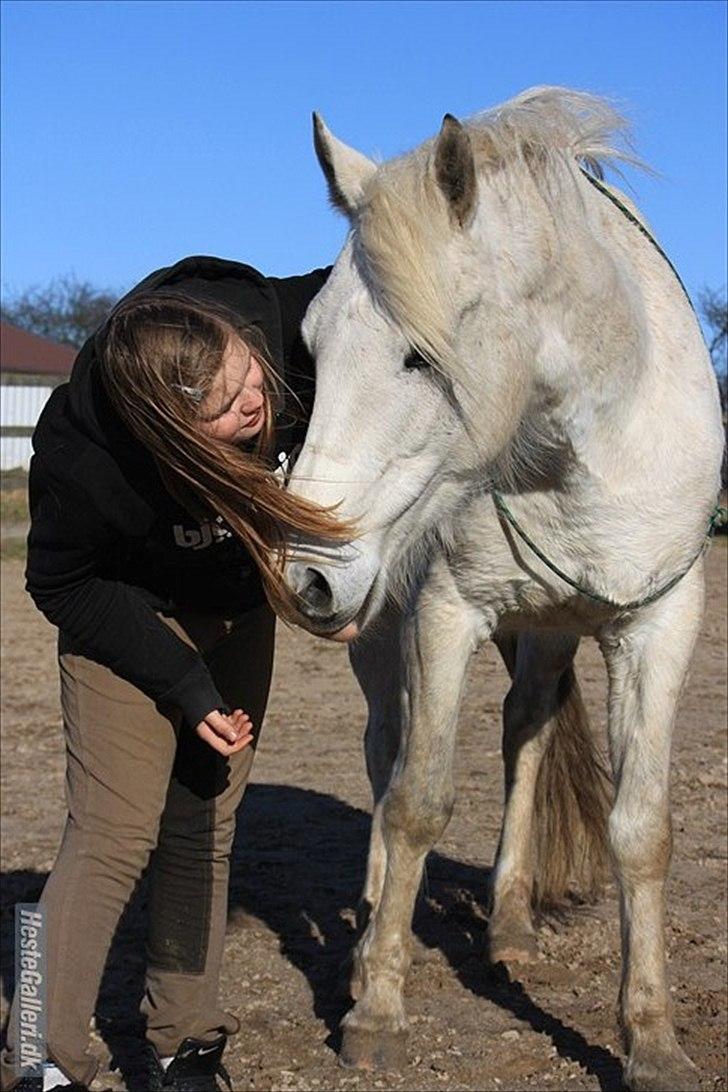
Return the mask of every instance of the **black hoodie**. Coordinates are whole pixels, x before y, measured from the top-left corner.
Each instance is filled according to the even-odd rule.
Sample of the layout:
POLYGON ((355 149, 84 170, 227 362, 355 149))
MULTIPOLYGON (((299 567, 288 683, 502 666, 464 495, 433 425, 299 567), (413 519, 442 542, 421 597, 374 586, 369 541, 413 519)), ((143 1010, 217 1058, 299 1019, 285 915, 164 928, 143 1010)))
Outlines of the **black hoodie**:
MULTIPOLYGON (((31 526, 28 543, 27 588, 38 608, 61 630, 64 647, 105 665, 159 703, 177 705, 189 725, 195 726, 213 709, 226 707, 200 655, 176 636, 157 614, 188 608, 219 611, 228 617, 265 602, 260 577, 247 551, 219 521, 198 522, 167 493, 150 453, 130 433, 112 407, 102 384, 92 338, 80 350, 69 382, 56 388, 44 409, 34 435, 29 487, 31 526)), ((129 295, 171 288, 191 296, 221 302, 262 331, 276 368, 309 411, 313 394, 313 364, 300 336, 300 325, 309 302, 327 280, 328 268, 292 278, 266 278, 250 266, 214 258, 190 257, 148 276, 129 295)), ((278 416, 275 452, 290 454, 303 437, 306 413, 289 403, 278 416)))

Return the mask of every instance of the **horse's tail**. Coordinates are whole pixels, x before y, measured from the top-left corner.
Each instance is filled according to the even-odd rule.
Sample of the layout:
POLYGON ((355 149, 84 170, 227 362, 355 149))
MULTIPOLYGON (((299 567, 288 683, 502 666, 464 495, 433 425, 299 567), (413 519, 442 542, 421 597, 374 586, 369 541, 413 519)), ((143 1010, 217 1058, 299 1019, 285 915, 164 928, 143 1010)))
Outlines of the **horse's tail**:
POLYGON ((607 823, 611 802, 611 779, 590 729, 587 714, 573 667, 569 666, 559 680, 558 707, 555 724, 540 766, 534 801, 534 904, 543 909, 562 907, 568 896, 591 901, 597 898, 610 872, 607 823))

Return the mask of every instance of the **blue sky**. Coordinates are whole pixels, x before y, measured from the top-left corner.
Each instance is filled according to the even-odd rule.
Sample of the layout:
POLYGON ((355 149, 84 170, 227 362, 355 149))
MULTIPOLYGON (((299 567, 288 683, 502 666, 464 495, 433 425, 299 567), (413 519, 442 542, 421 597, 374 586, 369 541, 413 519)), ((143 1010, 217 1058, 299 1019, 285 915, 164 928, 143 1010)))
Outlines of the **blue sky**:
POLYGON ((722 0, 594 2, 419 2, 339 0, 332 2, 224 2, 220 0, 115 0, 108 2, 5 0, 2 5, 3 94, 2 161, 2 284, 11 293, 70 272, 101 287, 126 289, 151 270, 190 253, 216 254, 249 262, 270 274, 296 273, 332 260, 344 236, 344 224, 330 209, 311 145, 310 110, 318 109, 338 136, 368 153, 389 157, 436 132, 444 112, 465 116, 537 83, 563 84, 619 98, 633 118, 638 149, 662 177, 630 176, 635 196, 693 295, 705 284, 720 288, 726 283, 726 7, 722 0))

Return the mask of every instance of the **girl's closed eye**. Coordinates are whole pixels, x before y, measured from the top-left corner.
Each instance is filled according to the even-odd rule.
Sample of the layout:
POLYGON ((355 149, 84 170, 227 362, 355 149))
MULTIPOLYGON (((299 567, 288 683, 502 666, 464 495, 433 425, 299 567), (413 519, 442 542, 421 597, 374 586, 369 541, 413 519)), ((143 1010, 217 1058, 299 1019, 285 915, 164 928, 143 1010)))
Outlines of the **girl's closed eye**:
POLYGON ((214 379, 210 391, 200 406, 199 425, 200 429, 216 439, 229 443, 238 443, 251 439, 260 433, 266 422, 266 396, 264 386, 264 375, 261 365, 241 340, 231 339, 222 358, 222 364, 214 379))

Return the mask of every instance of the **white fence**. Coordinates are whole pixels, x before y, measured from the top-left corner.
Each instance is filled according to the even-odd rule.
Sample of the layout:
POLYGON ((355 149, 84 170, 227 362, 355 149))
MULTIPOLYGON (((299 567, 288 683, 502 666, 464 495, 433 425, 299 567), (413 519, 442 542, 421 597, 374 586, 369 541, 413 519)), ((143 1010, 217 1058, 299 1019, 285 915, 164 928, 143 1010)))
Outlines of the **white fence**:
POLYGON ((53 390, 53 386, 3 384, 0 388, 0 469, 28 468, 32 452, 31 435, 45 404, 53 390))

